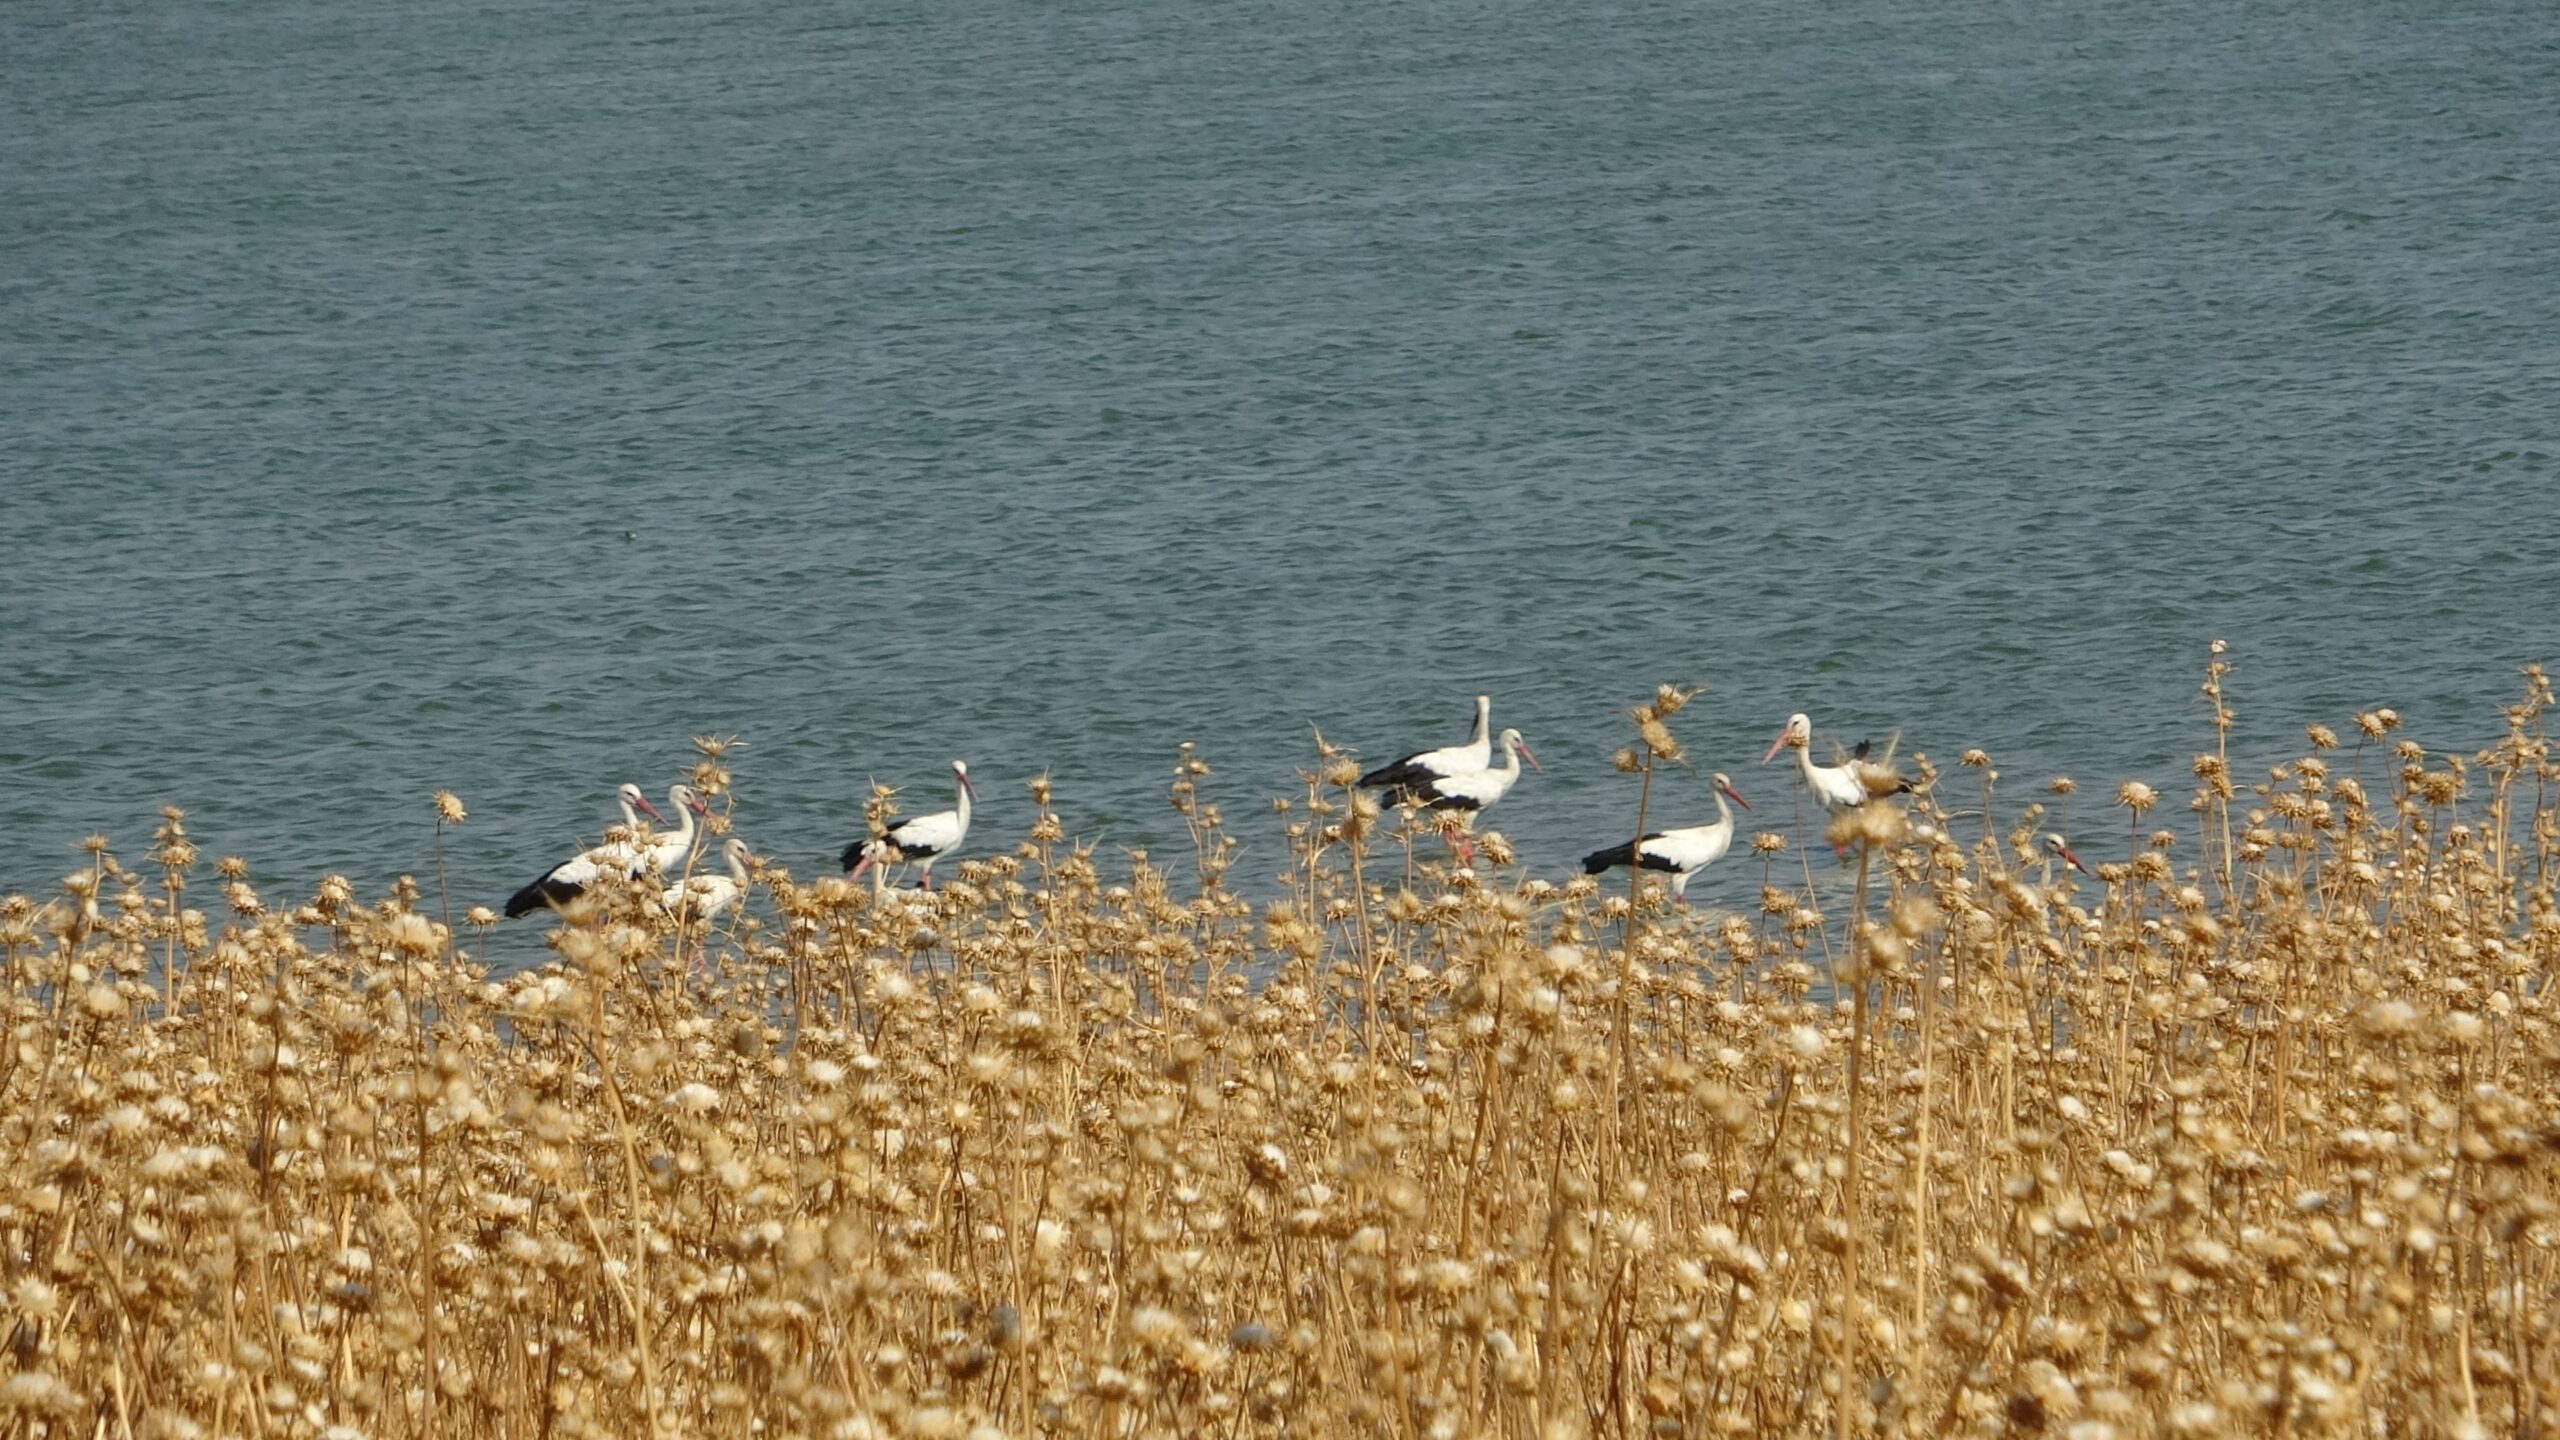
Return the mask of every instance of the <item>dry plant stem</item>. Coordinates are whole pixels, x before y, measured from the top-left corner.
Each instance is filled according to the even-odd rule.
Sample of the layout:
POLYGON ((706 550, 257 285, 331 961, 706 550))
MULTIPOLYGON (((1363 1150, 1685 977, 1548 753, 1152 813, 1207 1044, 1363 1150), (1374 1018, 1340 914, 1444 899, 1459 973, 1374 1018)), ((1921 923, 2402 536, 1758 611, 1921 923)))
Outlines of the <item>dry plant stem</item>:
POLYGON ((1871 987, 1866 965, 1872 954, 1864 924, 1872 845, 1861 844, 1852 918, 1844 948, 1850 960, 1852 1012, 1847 1070, 1847 1147, 1844 1170, 1844 1216, 1848 1239, 1843 1254, 1842 1303, 1838 1318, 1841 1347, 1836 1433, 1845 1438, 1853 1428, 1861 1387, 1858 1383, 1858 1303, 1862 1238, 1860 1218, 1864 1065, 1868 999, 1871 987))
POLYGON ((642 1380, 642 1402, 650 1435, 663 1433, 663 1417, 652 1335, 655 1313, 650 1299, 647 1204, 637 1144, 606 1035, 605 1018, 607 980, 602 973, 589 974, 588 1048, 607 1100, 622 1154, 628 1213, 630 1260, 627 1301, 642 1380))
MULTIPOLYGON (((1621 1093, 1631 1062, 1633 1044, 1630 1026, 1631 997, 1637 974, 1638 912, 1646 873, 1642 864, 1629 864, 1628 911, 1623 926, 1620 977, 1613 1006, 1611 1056, 1606 1112, 1613 1127, 1623 1123, 1621 1093)), ((1641 764, 1634 844, 1640 847, 1646 830, 1655 757, 1649 748, 1640 748, 1641 764)), ((1621 1147, 1613 1135, 1604 1147, 1606 1183, 1613 1183, 1621 1147)))

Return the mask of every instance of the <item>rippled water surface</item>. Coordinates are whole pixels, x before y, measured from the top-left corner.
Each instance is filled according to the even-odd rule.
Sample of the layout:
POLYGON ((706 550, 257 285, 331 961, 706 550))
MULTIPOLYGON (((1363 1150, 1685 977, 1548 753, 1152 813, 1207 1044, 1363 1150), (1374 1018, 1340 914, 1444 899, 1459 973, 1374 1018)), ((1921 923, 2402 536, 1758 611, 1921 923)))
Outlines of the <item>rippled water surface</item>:
POLYGON ((1372 756, 1455 739, 1480 688, 1548 763, 1496 814, 1543 872, 1627 832, 1618 711, 1660 679, 1707 683, 1682 733, 1774 817, 1791 809, 1781 771, 1750 766, 1790 709, 1843 739, 1894 732, 1937 757, 1980 743, 2016 782, 2069 770, 2090 829, 2115 779, 2179 780, 2204 733, 2193 683, 2209 636, 2233 642, 2245 753, 2272 759, 2308 721, 2393 702, 2429 744, 2485 739, 2522 663, 2560 657, 2560 11, 2541 0, 2101 4, 1241 3, 601 5, 19 0, 0 27, 0 890, 49 887, 93 830, 140 856, 157 805, 186 805, 198 840, 292 891, 337 868, 369 887, 432 864, 428 792, 452 786, 474 813, 449 846, 457 900, 493 900, 605 823, 614 782, 675 780, 694 733, 737 732, 741 832, 806 874, 857 831, 868 776, 938 809, 952 755, 983 779, 982 842, 1020 835, 1024 776, 1050 771, 1072 828, 1113 848, 1168 840, 1161 777, 1189 738, 1266 873, 1278 839, 1264 805, 1310 752, 1310 724, 1372 756))

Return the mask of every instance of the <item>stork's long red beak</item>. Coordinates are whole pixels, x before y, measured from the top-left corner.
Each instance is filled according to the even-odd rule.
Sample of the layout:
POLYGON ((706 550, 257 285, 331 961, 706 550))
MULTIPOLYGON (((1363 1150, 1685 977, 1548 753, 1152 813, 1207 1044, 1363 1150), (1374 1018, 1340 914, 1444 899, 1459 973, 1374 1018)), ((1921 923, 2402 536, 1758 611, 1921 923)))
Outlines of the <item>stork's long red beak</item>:
POLYGON ((1752 808, 1749 802, 1736 790, 1730 785, 1723 787, 1723 793, 1733 801, 1748 811, 1752 808))
POLYGON ((661 824, 667 823, 663 816, 645 796, 641 796, 636 799, 637 808, 655 821, 661 824))
POLYGON ((697 793, 689 798, 689 806, 698 814, 707 816, 708 812, 707 801, 697 793))
POLYGON ((1537 760, 1527 744, 1523 742, 1517 747, 1523 759, 1527 761, 1532 768, 1543 771, 1543 767, 1537 760))
POLYGON ((2087 869, 2067 844, 2057 844, 2056 848, 2060 856, 2070 868, 2085 875, 2089 873, 2087 869))
POLYGON ((1765 753, 1761 763, 1765 765, 1786 746, 1790 732, 1782 731, 1765 753))

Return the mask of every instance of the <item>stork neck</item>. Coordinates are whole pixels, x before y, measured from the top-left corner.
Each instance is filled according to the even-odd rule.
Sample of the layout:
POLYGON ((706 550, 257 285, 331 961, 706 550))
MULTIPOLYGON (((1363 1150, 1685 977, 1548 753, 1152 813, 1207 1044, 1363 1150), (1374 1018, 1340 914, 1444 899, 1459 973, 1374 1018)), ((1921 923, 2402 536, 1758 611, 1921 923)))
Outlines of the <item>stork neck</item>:
POLYGON ((1480 699, 1476 712, 1474 725, 1469 744, 1475 747, 1489 747, 1489 699, 1480 699))
POLYGON ((678 825, 673 837, 681 842, 682 853, 689 853, 696 838, 697 815, 692 806, 685 804, 680 792, 670 791, 670 805, 678 813, 678 825))
POLYGON ((955 778, 955 812, 960 826, 964 829, 968 826, 972 813, 972 800, 970 788, 966 783, 955 778))
POLYGON ((1713 789, 1712 794, 1718 809, 1718 817, 1716 827, 1730 832, 1734 824, 1734 818, 1726 798, 1721 789, 1713 789))
POLYGON ((732 849, 726 856, 728 870, 742 890, 747 886, 749 878, 744 853, 732 849))
POLYGON ((1817 767, 1811 759, 1811 743, 1809 733, 1803 744, 1796 748, 1801 771, 1809 783, 1815 778, 1817 767))
POLYGON ((1502 747, 1504 762, 1501 768, 1505 774, 1516 779, 1520 772, 1519 750, 1516 743, 1506 742, 1502 747))

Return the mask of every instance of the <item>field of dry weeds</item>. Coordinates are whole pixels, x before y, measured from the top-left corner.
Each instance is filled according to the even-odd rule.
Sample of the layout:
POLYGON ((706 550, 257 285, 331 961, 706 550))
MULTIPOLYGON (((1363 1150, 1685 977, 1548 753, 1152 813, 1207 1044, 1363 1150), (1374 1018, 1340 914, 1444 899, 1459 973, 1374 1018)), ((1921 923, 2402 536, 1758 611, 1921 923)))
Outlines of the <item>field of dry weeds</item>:
MULTIPOLYGON (((1676 910, 1655 879, 1531 879, 1493 834, 1469 871, 1351 786, 1353 760, 1324 752, 1278 812, 1289 868, 1258 905, 1230 882, 1238 850, 1188 751, 1171 786, 1193 850, 1112 860, 1073 847, 1048 795, 1021 843, 948 866, 930 896, 763 868, 752 905, 704 935, 630 892, 575 903, 542 970, 499 977, 469 958, 486 912, 449 913, 431 875, 385 896, 253 894, 236 861, 205 862, 174 814, 138 865, 98 841, 59 895, 0 902, 8 1039, 0 1059, 0 1421, 8 1436, 821 1436, 2464 1435, 2547 1433, 2560 1417, 2553 1329, 2560 1083, 2546 979, 2560 960, 2560 808, 2538 671, 2494 747, 2445 755, 2405 739, 2382 710, 2310 728, 2299 759, 2243 774, 2224 750, 2218 661, 2193 795, 1996 782, 1993 757, 1898 761, 1918 789, 1797 836, 1782 815, 1722 863, 1761 882, 1756 913, 1676 910), (2070 810, 2086 876, 2041 843, 2070 810)), ((1634 713, 1628 803, 1696 810, 1673 691, 1634 713)), ((717 741, 692 777, 720 814, 736 801, 717 741)))

